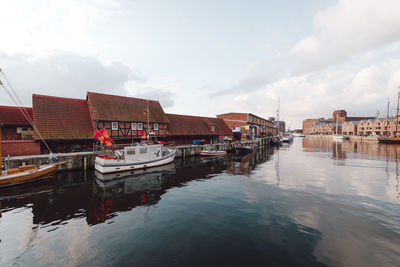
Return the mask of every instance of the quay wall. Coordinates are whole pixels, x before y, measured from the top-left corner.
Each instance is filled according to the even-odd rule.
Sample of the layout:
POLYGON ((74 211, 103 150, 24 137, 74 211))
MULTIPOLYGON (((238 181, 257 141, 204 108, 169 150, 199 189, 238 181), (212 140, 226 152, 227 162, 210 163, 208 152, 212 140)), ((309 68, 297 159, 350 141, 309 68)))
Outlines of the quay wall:
MULTIPOLYGON (((349 140, 367 141, 378 142, 378 137, 376 136, 355 136, 349 135, 347 136, 351 139, 349 140)), ((330 139, 334 136, 330 135, 307 135, 307 137, 314 138, 326 138, 330 139)))
MULTIPOLYGON (((72 153, 57 153, 55 154, 60 161, 66 161, 67 163, 60 166, 60 170, 69 170, 78 169, 93 168, 94 166, 95 154, 92 152, 76 152, 72 153)), ((8 165, 6 166, 9 168, 17 167, 24 164, 28 165, 29 164, 39 165, 48 162, 49 155, 42 154, 44 155, 20 156, 10 157, 6 157, 2 158, 2 166, 8 165)), ((183 157, 198 156, 201 150, 208 149, 215 149, 227 151, 230 147, 230 144, 208 144, 206 145, 185 145, 176 147, 177 151, 177 157, 183 157)), ((244 145, 253 145, 253 148, 256 149, 263 146, 268 146, 271 142, 270 136, 265 138, 261 138, 254 141, 241 141, 240 143, 244 145)))

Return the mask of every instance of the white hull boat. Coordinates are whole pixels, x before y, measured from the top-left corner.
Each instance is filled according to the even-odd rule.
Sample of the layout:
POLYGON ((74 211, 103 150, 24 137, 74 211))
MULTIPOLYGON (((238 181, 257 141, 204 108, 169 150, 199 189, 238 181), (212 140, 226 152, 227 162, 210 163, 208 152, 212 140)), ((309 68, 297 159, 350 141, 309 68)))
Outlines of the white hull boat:
POLYGON ((347 136, 341 135, 333 135, 332 138, 334 140, 340 141, 342 140, 346 140, 349 138, 347 136))
POLYGON ((204 150, 200 152, 200 155, 203 156, 221 156, 226 155, 226 151, 222 151, 216 150, 218 151, 212 150, 204 150))
POLYGON ((165 165, 173 162, 176 154, 176 150, 169 148, 163 148, 163 144, 156 144, 154 145, 146 145, 130 146, 126 147, 122 150, 117 150, 116 153, 117 157, 105 157, 97 156, 95 160, 95 170, 103 174, 119 172, 123 172, 142 169, 146 169, 159 166, 165 165))

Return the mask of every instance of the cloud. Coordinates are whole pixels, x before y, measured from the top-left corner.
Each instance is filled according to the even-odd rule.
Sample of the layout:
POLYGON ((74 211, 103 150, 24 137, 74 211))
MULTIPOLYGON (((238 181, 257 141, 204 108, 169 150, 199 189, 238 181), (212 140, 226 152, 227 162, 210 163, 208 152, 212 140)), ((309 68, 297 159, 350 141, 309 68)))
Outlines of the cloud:
POLYGON ((180 89, 181 85, 180 83, 171 83, 165 85, 158 88, 147 87, 139 89, 129 94, 131 96, 141 98, 155 100, 159 101, 161 105, 164 109, 170 107, 172 107, 175 103, 174 99, 177 95, 176 94, 179 89, 180 89))
MULTIPOLYGON (((243 92, 231 100, 229 108, 246 112, 251 112, 265 117, 273 116, 276 109, 278 96, 280 96, 281 111, 281 118, 294 128, 300 128, 303 118, 330 117, 334 109, 346 109, 349 116, 374 116, 378 108, 382 115, 386 114, 386 104, 387 98, 390 98, 392 108, 395 107, 397 90, 400 84, 400 59, 391 59, 384 62, 368 66, 355 73, 343 71, 322 71, 286 78, 266 85, 261 89, 251 92, 243 92)), ((390 112, 394 114, 394 108, 390 112)))
MULTIPOLYGON (((42 56, 32 56, 24 54, 10 54, 0 53, 1 68, 5 73, 25 105, 31 105, 31 96, 33 93, 75 98, 85 98, 87 91, 103 92, 113 94, 126 95, 125 84, 129 81, 135 81, 139 83, 145 79, 139 74, 135 73, 127 66, 119 62, 113 62, 106 64, 91 56, 82 56, 78 54, 70 52, 59 52, 52 52, 42 56)), ((7 105, 14 105, 8 97, 1 97, 0 104, 7 105)))
POLYGON ((113 12, 119 8, 118 2, 111 0, 88 1, 74 0, 67 1, 47 0, 26 1, 9 1, 1 5, 0 25, 2 25, 2 36, 4 37, 0 43, 0 51, 6 51, 9 53, 17 53, 21 52, 30 54, 35 53, 36 54, 53 49, 83 53, 95 54, 98 47, 104 44, 96 42, 93 38, 95 31, 99 29, 99 23, 106 23, 111 19, 113 12))
POLYGON ((334 5, 317 14, 314 18, 314 25, 317 31, 316 33, 306 36, 295 45, 290 53, 293 59, 306 65, 306 69, 313 70, 335 64, 339 63, 355 55, 369 50, 378 48, 400 40, 400 18, 399 14, 400 8, 400 2, 396 0, 383 0, 378 3, 374 0, 340 0, 334 5))
MULTIPOLYGON (((349 59, 366 55, 372 60, 381 55, 377 51, 382 51, 386 54, 393 52, 393 48, 386 50, 391 45, 400 43, 400 18, 399 14, 400 8, 400 0, 383 0, 378 3, 374 0, 340 0, 335 4, 316 14, 313 20, 315 32, 306 36, 292 46, 290 50, 277 56, 272 61, 252 64, 240 81, 228 88, 212 93, 212 97, 239 93, 256 91, 270 84, 293 77, 305 75, 335 67, 343 63, 349 63, 349 59), (370 55, 372 50, 374 54, 370 55)), ((398 48, 399 44, 394 46, 398 48)))

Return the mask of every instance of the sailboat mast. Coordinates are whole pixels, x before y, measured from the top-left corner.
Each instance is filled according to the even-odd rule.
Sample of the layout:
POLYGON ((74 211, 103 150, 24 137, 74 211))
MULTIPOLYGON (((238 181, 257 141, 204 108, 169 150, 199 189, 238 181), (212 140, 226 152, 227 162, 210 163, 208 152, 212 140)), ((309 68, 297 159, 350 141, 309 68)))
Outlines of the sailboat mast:
POLYGON ((280 99, 278 96, 278 102, 277 117, 277 127, 278 125, 277 130, 278 130, 277 135, 279 135, 280 131, 279 115, 280 103, 280 99))
POLYGON ((149 139, 151 131, 150 129, 149 118, 149 100, 147 100, 147 125, 148 135, 148 139, 149 139))
POLYGON ((387 110, 387 114, 386 129, 386 136, 388 136, 389 124, 389 101, 388 99, 387 110))
POLYGON ((2 138, 1 125, 0 128, 0 176, 2 174, 1 163, 2 158, 1 155, 1 136, 2 138))
POLYGON ((337 113, 336 120, 336 127, 335 132, 336 136, 338 133, 337 129, 338 131, 338 115, 337 113))
POLYGON ((396 138, 398 135, 398 124, 399 108, 400 94, 400 90, 398 93, 397 111, 396 120, 396 138))

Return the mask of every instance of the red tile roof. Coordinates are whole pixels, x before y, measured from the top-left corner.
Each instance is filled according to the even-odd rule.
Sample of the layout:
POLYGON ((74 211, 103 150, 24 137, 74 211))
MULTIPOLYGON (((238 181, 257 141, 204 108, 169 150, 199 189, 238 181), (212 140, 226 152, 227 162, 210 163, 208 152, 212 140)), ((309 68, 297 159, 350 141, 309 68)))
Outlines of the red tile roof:
MULTIPOLYGON (((33 113, 34 121, 39 131, 42 135, 44 139, 50 140, 59 139, 91 139, 93 136, 94 130, 87 103, 85 100, 48 96, 34 94, 32 97, 33 101, 33 113)), ((38 139, 37 135, 34 139, 38 139)))
POLYGON ((211 135, 228 136, 232 136, 232 131, 226 124, 223 119, 215 118, 184 115, 170 114, 166 114, 168 117, 170 122, 168 130, 168 135, 173 136, 183 135, 190 136, 211 135), (215 126, 215 131, 212 131, 211 126, 215 126))
POLYGON ((158 101, 148 100, 136 98, 119 96, 87 92, 87 98, 89 107, 93 120, 138 122, 147 122, 147 114, 144 113, 147 111, 147 102, 149 107, 149 118, 150 122, 168 123, 169 121, 160 104, 158 101))
MULTIPOLYGON (((24 116, 19 108, 20 107, 10 106, 0 106, 0 124, 9 125, 21 125, 25 126, 26 125, 30 125, 28 121, 24 116)), ((31 119, 32 117, 32 108, 28 107, 24 107, 30 117, 31 119)))

